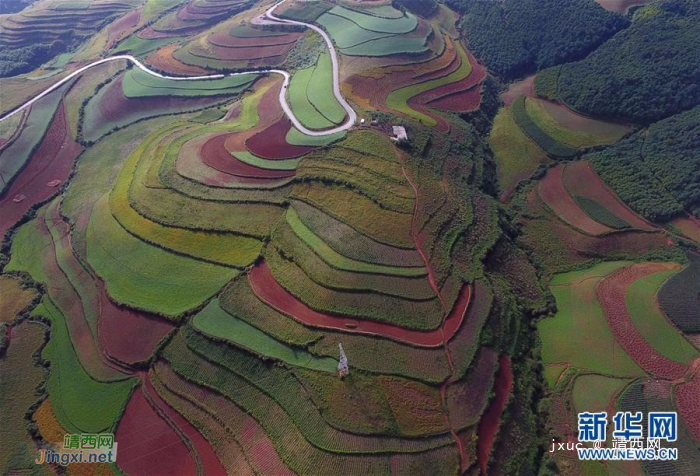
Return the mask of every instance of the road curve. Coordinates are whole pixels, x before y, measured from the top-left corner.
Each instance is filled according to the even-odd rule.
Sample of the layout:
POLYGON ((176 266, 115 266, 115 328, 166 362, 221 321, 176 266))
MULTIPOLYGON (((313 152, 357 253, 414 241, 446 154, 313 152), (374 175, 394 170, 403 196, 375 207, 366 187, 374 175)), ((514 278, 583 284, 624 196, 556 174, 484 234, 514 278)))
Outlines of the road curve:
MULTIPOLYGON (((273 11, 287 0, 281 0, 266 11, 264 15, 267 20, 262 20, 261 24, 277 24, 281 23, 302 26, 312 29, 321 35, 325 40, 330 52, 333 71, 333 89, 335 97, 347 113, 348 118, 345 123, 333 129, 317 130, 311 130, 305 127, 294 114, 287 101, 286 94, 290 80, 290 74, 283 70, 274 69, 264 70, 255 70, 247 72, 231 73, 227 76, 234 76, 250 74, 279 74, 283 76, 284 80, 279 97, 280 105, 295 127, 301 132, 310 136, 325 136, 349 130, 356 123, 357 116, 355 112, 340 92, 338 59, 331 40, 323 30, 313 25, 296 21, 282 19, 274 16, 273 11)), ((163 75, 148 68, 132 55, 117 55, 96 61, 78 69, 20 106, 0 118, 1 122, 13 116, 62 86, 84 72, 92 68, 108 62, 123 60, 129 61, 146 73, 159 78, 171 80, 183 81, 222 79, 228 75, 221 74, 181 77, 163 75)))

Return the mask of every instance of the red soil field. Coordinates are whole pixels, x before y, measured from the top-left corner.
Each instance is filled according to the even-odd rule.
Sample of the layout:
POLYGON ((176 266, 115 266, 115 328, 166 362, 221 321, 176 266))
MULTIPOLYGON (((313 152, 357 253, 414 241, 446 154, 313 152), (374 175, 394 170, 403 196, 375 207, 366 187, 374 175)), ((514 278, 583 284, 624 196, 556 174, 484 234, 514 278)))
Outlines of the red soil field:
POLYGON ((134 116, 141 117, 142 114, 160 110, 180 108, 185 109, 196 109, 220 102, 222 98, 178 98, 166 96, 160 97, 136 98, 128 98, 124 96, 122 89, 122 76, 108 85, 102 100, 96 105, 97 111, 94 116, 94 122, 108 124, 134 116))
MULTIPOLYGON (((233 175, 213 168, 202 162, 200 154, 195 152, 189 147, 189 141, 180 152, 175 165, 177 173, 184 177, 215 187, 236 187, 242 185, 262 185, 269 186, 278 179, 269 179, 249 178, 233 175)), ((204 142, 208 139, 205 135, 192 140, 191 142, 204 142)), ((195 148, 200 144, 193 144, 192 147, 195 148)), ((231 155, 231 160, 235 160, 231 155)))
POLYGON ((477 452, 479 466, 482 474, 486 474, 487 464, 500 423, 501 417, 509 396, 512 390, 513 384, 510 357, 504 353, 499 359, 500 367, 494 384, 495 394, 493 399, 479 422, 477 434, 478 435, 477 452))
POLYGON ((467 90, 454 93, 429 102, 429 106, 457 113, 468 112, 474 111, 480 106, 481 100, 481 86, 476 86, 467 90))
POLYGON ((700 370, 698 369, 700 360, 696 359, 694 366, 695 373, 692 379, 686 383, 678 384, 674 390, 674 397, 677 408, 687 426, 698 443, 700 443, 700 370))
POLYGON ((564 167, 560 165, 554 168, 549 170, 546 176, 539 183, 537 189, 539 196, 550 209, 565 222, 590 235, 596 236, 614 231, 613 229, 599 223, 590 218, 569 194, 564 185, 563 180, 563 173, 564 167))
POLYGON ((484 67, 478 63, 476 59, 468 49, 466 52, 470 63, 472 66, 472 71, 467 77, 459 81, 452 83, 433 89, 429 90, 414 97, 412 101, 422 104, 426 104, 437 99, 459 92, 465 91, 482 82, 486 76, 486 71, 484 67))
POLYGON ((198 457, 202 464, 203 474, 226 475, 226 471, 221 464, 215 452, 209 443, 190 422, 172 408, 161 398, 153 387, 149 375, 144 374, 142 379, 144 395, 148 398, 152 399, 152 403, 156 405, 161 412, 160 417, 168 419, 170 423, 175 425, 191 442, 198 457))
POLYGON ((293 43, 303 34, 299 33, 291 33, 286 35, 282 35, 262 37, 240 38, 231 36, 227 33, 223 32, 218 32, 208 36, 207 41, 211 44, 217 46, 230 48, 253 47, 260 47, 278 45, 283 45, 293 43))
POLYGON ((671 360, 660 354, 646 341, 635 326, 627 309, 625 302, 627 288, 637 280, 655 273, 678 268, 677 264, 663 263, 650 263, 634 264, 621 269, 600 281, 596 288, 596 293, 610 327, 616 339, 631 358, 645 371, 657 377, 674 379, 681 378, 688 370, 687 366, 671 360))
POLYGON ((233 156, 224 146, 228 136, 227 134, 223 134, 210 139, 203 145, 199 154, 203 163, 215 169, 228 174, 249 178, 284 178, 294 176, 296 172, 292 171, 271 170, 255 167, 242 162, 233 156))
POLYGON ((639 5, 644 5, 651 2, 653 0, 594 0, 599 4, 605 9, 611 11, 619 13, 624 14, 629 7, 639 5))
POLYGON ((157 316, 116 305, 109 299, 103 282, 98 279, 100 311, 98 330, 101 345, 106 355, 125 363, 131 364, 148 359, 160 340, 173 328, 173 324, 157 316))
POLYGON ((139 387, 135 390, 126 406, 124 413, 117 427, 115 439, 118 443, 118 465, 125 473, 133 475, 176 474, 196 474, 196 468, 194 459, 188 448, 173 429, 168 424, 152 407, 144 395, 143 387, 139 387))
POLYGON ((108 50, 114 47, 115 44, 121 39, 125 32, 136 26, 138 24, 140 16, 140 10, 136 9, 131 11, 111 24, 108 29, 108 40, 105 49, 108 50))
POLYGON ((285 290, 274 278, 267 264, 263 261, 251 269, 248 275, 249 282, 256 295, 260 300, 282 313, 308 326, 340 330, 347 332, 377 335, 413 345, 424 347, 435 347, 443 345, 453 337, 461 325, 470 302, 471 288, 465 284, 454 306, 441 327, 431 331, 418 331, 402 328, 394 325, 359 319, 320 313, 312 309, 285 290))
POLYGON ((144 39, 156 39, 174 37, 182 35, 181 31, 175 32, 159 31, 155 30, 150 26, 137 33, 137 37, 144 39))
POLYGON ((577 195, 589 198, 596 201, 602 205, 615 215, 630 224, 632 227, 649 230, 653 230, 656 228, 626 206, 595 172, 588 161, 579 161, 567 164, 564 169, 563 174, 563 181, 566 189, 573 195, 577 195))
POLYGON ((288 44, 233 48, 210 45, 207 50, 189 50, 195 55, 207 58, 213 58, 230 61, 245 61, 275 57, 287 54, 295 44, 293 42, 288 44))
POLYGON ((0 201, 0 238, 35 204, 43 201, 56 193, 57 189, 46 185, 53 180, 65 181, 69 176, 74 162, 82 150, 81 146, 72 140, 68 133, 64 103, 61 103, 48 130, 39 147, 30 159, 27 166, 20 172, 0 201), (21 202, 14 202, 13 198, 21 194, 25 197, 21 202))
POLYGON ((534 88, 534 82, 536 75, 532 75, 522 80, 515 82, 510 85, 509 89, 501 94, 501 98, 504 102, 506 106, 510 106, 517 97, 522 96, 535 97, 534 88))
POLYGON ((286 136, 292 126, 291 121, 285 116, 264 130, 254 135, 246 141, 246 148, 253 154, 266 159, 275 160, 294 158, 304 155, 314 150, 314 147, 299 146, 291 145, 286 142, 286 136))
POLYGON ((185 75, 201 75, 208 74, 207 70, 196 66, 185 64, 173 57, 173 52, 181 46, 176 43, 159 49, 146 58, 145 62, 167 73, 185 75))
POLYGON ((246 414, 231 401, 220 395, 203 387, 198 386, 180 377, 170 367, 159 362, 157 370, 158 375, 167 375, 167 382, 177 381, 176 385, 179 392, 195 397, 209 409, 215 411, 215 417, 224 422, 240 418, 244 419, 242 424, 243 429, 240 433, 235 435, 236 439, 242 442, 247 457, 252 465, 259 469, 262 475, 289 476, 293 474, 280 458, 269 437, 260 424, 251 416, 246 414))

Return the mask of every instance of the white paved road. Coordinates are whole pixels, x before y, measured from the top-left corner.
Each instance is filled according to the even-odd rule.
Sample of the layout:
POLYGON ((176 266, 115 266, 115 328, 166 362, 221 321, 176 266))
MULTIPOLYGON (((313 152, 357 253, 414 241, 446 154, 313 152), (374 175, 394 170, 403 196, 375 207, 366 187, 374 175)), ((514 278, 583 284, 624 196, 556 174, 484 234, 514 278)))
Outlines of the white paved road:
MULTIPOLYGON (((348 130, 353 126, 358 116, 342 95, 340 91, 338 59, 332 41, 323 30, 313 25, 301 22, 279 18, 274 15, 274 10, 287 0, 281 0, 265 12, 264 19, 258 21, 259 24, 276 24, 280 23, 303 26, 314 30, 323 37, 328 47, 331 56, 333 71, 333 89, 335 97, 347 113, 347 119, 345 123, 333 129, 321 130, 311 130, 305 127, 294 114, 288 103, 286 93, 290 80, 290 76, 288 72, 276 69, 264 70, 257 70, 248 72, 232 73, 228 76, 233 76, 249 74, 281 74, 284 78, 283 84, 279 97, 280 105, 295 127, 301 132, 310 136, 325 136, 348 130)), ((123 60, 129 61, 148 74, 165 79, 180 81, 220 79, 227 76, 223 74, 217 74, 200 76, 178 77, 163 75, 152 70, 147 67, 132 55, 118 55, 99 60, 82 67, 75 71, 1 118, 1 122, 20 112, 53 91, 59 88, 77 76, 90 69, 108 62, 123 60)))

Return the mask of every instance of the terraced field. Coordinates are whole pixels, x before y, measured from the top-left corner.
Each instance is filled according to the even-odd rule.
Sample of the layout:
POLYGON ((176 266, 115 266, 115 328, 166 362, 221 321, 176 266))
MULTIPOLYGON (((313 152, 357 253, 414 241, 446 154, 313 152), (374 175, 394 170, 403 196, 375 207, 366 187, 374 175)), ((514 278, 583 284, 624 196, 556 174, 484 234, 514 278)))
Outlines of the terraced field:
POLYGON ((0 79, 0 369, 4 377, 0 398, 0 473, 51 470, 34 462, 36 447, 58 448, 65 433, 114 433, 120 449, 116 464, 84 466, 76 472, 142 474, 364 474, 409 475, 516 474, 657 471, 646 464, 585 466, 543 452, 544 433, 563 440, 574 439, 575 413, 638 406, 679 412, 686 457, 663 467, 668 474, 694 467, 693 439, 698 437, 698 352, 695 307, 697 255, 687 235, 686 210, 672 224, 649 222, 628 207, 586 160, 637 130, 577 114, 556 102, 558 65, 510 87, 499 102, 500 83, 474 55, 462 25, 480 12, 478 3, 463 11, 460 2, 285 0, 279 3, 244 0, 43 0, 0 19, 0 76, 16 66, 27 72, 0 79), (17 49, 18 65, 9 64, 7 49, 17 49))

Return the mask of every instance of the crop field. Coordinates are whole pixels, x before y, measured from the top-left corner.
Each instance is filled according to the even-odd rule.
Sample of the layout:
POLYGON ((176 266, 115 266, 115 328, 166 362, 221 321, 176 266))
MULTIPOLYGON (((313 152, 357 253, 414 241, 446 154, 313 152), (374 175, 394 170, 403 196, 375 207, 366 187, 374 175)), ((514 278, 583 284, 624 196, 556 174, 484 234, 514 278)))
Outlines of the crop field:
POLYGON ((688 253, 689 264, 685 268, 662 284, 658 292, 658 301, 663 312, 673 324, 677 328, 683 332, 692 333, 700 332, 700 323, 697 317, 700 312, 700 303, 691 297, 696 296, 698 289, 698 277, 700 273, 700 256, 696 253, 688 253))
POLYGON ((662 314, 656 302, 656 296, 660 288, 668 279, 676 274, 678 270, 658 272, 637 280, 628 287, 625 298, 626 306, 630 313, 631 319, 646 341, 651 344, 657 352, 670 359, 681 363, 690 364, 694 358, 698 356, 698 351, 674 328, 662 314))
POLYGON ((596 288, 603 278, 626 266, 626 262, 612 262, 598 265, 587 270, 556 275, 551 282, 550 288, 556 299, 559 311, 553 318, 542 320, 539 324, 538 328, 542 341, 542 357, 544 365, 565 364, 580 369, 607 375, 613 375, 623 377, 634 377, 644 375, 642 370, 625 352, 616 340, 608 323, 596 295, 596 288))
POLYGON ((5 276, 0 276, 0 294, 3 300, 3 306, 0 310, 0 323, 9 323, 13 321, 19 313, 27 308, 34 298, 35 294, 32 290, 23 288, 19 280, 5 276))
MULTIPOLYGON (((5 472, 29 470, 35 468, 36 450, 30 435, 26 431, 26 423, 24 416, 27 409, 36 399, 34 389, 45 377, 43 369, 33 363, 32 356, 43 345, 45 328, 42 324, 26 322, 12 329, 11 345, 4 357, 0 362, 0 370, 3 376, 3 391, 0 395, 0 404, 4 410, 0 418, 0 436, 3 442, 3 451, 0 457, 0 470, 5 472), (18 439, 19 434, 24 437, 18 439)), ((51 473, 47 470, 45 474, 51 473)))
POLYGON ((506 200, 520 181, 529 177, 539 165, 550 162, 545 153, 520 130, 514 121, 510 108, 501 108, 494 120, 494 124, 489 137, 489 142, 494 154, 495 159, 498 166, 498 177, 502 200, 506 200))
POLYGON ((590 235, 596 236, 613 231, 613 228, 593 219, 569 193, 566 189, 563 181, 564 167, 560 165, 549 170, 545 178, 538 184, 538 193, 542 200, 552 211, 557 216, 570 225, 590 235))
POLYGON ((58 468, 35 462, 38 447, 59 450, 66 433, 113 433, 120 449, 116 463, 65 467, 67 474, 403 475, 552 474, 691 474, 700 463, 698 275, 700 261, 695 245, 699 202, 695 161, 698 114, 691 77, 697 15, 692 0, 661 0, 623 14, 604 11, 596 2, 543 0, 280 0, 18 0, 0 5, 0 474, 49 474, 58 468), (565 452, 547 452, 549 441, 575 441, 577 412, 678 411, 678 461, 583 463, 565 452))
POLYGON ((619 139, 629 130, 625 127, 614 124, 596 124, 593 120, 587 119, 594 124, 586 123, 586 118, 580 118, 562 106, 557 106, 551 103, 532 98, 525 98, 525 111, 535 125, 557 141, 569 146, 577 148, 585 148, 597 145, 613 143, 619 139))
POLYGON ((46 96, 37 102, 29 113, 24 126, 18 138, 0 151, 0 160, 3 170, 3 178, 0 184, 0 193, 4 194, 12 181, 26 165, 30 158, 30 154, 38 145, 47 132, 59 106, 60 101, 65 91, 65 87, 46 96))
POLYGON ((560 130, 554 131, 550 124, 546 124, 552 133, 557 133, 557 136, 551 135, 549 131, 542 128, 532 117, 528 112, 526 105, 526 97, 522 96, 514 101, 511 107, 514 120, 520 129, 549 155, 554 158, 568 158, 572 157, 577 153, 577 149, 559 140, 560 130))
POLYGON ((606 411, 622 391, 631 381, 630 379, 613 378, 595 374, 585 374, 576 378, 574 384, 572 393, 574 409, 578 412, 597 412, 606 411))

